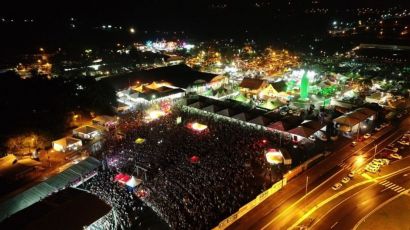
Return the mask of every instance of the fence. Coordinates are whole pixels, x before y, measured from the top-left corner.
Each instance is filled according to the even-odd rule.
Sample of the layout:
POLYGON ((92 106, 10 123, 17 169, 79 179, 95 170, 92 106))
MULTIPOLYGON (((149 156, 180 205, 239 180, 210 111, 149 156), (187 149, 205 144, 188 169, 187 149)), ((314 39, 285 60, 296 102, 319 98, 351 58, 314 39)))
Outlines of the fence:
POLYGON ((274 184, 272 187, 258 195, 256 198, 240 208, 237 212, 228 217, 219 223, 219 225, 212 229, 215 230, 225 229, 237 220, 243 216, 255 207, 261 203, 267 198, 278 191, 283 187, 285 186, 287 181, 286 179, 282 179, 274 184))

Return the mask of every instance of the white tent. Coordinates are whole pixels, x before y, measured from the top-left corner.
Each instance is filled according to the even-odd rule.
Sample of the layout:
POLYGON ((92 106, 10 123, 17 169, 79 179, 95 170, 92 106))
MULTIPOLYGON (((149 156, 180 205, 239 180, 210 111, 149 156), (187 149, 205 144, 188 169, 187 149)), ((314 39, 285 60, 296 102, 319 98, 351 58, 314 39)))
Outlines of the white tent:
POLYGON ((138 179, 136 179, 133 175, 126 183, 127 186, 133 188, 139 185, 140 183, 141 185, 142 180, 138 179))

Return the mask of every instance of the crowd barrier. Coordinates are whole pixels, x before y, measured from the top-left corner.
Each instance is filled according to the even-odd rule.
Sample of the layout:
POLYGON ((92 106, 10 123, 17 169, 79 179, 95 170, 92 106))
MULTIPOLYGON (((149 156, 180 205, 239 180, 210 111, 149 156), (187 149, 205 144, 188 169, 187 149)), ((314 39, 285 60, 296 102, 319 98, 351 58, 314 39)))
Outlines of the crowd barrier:
POLYGON ((274 184, 272 187, 258 195, 256 198, 240 208, 237 212, 228 217, 219 223, 213 230, 220 230, 225 229, 248 212, 261 203, 267 198, 278 191, 283 187, 285 186, 287 181, 286 179, 282 179, 274 184))

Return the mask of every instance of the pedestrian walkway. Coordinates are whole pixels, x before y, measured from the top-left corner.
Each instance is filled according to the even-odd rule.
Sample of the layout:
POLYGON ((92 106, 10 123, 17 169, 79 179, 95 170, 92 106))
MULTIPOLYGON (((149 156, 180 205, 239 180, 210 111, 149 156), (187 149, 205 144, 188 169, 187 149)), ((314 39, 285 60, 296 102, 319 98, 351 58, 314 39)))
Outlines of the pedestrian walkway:
POLYGON ((400 193, 406 190, 406 189, 398 185, 386 180, 382 181, 378 184, 380 184, 387 188, 385 189, 390 189, 398 193, 400 193))

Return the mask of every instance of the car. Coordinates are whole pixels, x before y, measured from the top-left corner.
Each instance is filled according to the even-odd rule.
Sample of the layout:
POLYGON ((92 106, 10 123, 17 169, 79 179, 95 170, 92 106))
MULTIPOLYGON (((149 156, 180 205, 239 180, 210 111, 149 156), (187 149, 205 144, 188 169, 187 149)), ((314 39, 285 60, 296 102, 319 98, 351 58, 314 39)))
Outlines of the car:
POLYGON ((410 144, 410 142, 405 140, 400 140, 396 142, 404 146, 409 146, 410 144))
POLYGON ((316 135, 317 138, 321 140, 326 142, 328 139, 326 135, 322 132, 318 132, 316 135))
POLYGON ((337 183, 333 185, 332 188, 334 190, 339 190, 343 185, 341 183, 337 183))
POLYGON ((380 165, 382 164, 378 163, 380 164, 376 163, 372 163, 374 162, 367 164, 365 168, 365 170, 369 171, 370 170, 376 170, 376 171, 380 169, 380 165))
POLYGON ((353 178, 354 176, 354 172, 350 172, 348 175, 348 177, 353 178))
POLYGON ((315 136, 311 135, 310 137, 309 135, 309 140, 313 141, 317 141, 316 140, 315 136))
POLYGON ((367 167, 364 169, 368 172, 374 173, 378 171, 380 169, 378 168, 367 167))
POLYGON ((396 153, 400 150, 396 147, 388 148, 387 147, 382 150, 390 151, 396 153))
POLYGON ((344 177, 341 182, 345 184, 349 182, 350 181, 350 177, 344 177))
POLYGON ((358 142, 354 141, 351 143, 351 147, 352 145, 353 147, 357 145, 357 143, 358 142))
POLYGON ((375 131, 379 131, 383 129, 385 127, 380 126, 376 126, 375 129, 375 131))
POLYGON ((371 164, 378 165, 387 165, 391 162, 387 159, 384 158, 380 159, 373 159, 371 163, 371 164))
POLYGON ((366 133, 363 137, 365 139, 367 139, 371 137, 371 134, 370 133, 366 133))
POLYGON ((381 163, 372 162, 370 163, 367 165, 366 165, 365 169, 374 169, 378 170, 380 168, 381 164, 381 163))
POLYGON ((379 168, 384 164, 381 162, 372 162, 368 164, 368 167, 373 168, 371 167, 375 168, 379 168))
POLYGON ((396 153, 393 153, 388 156, 391 158, 398 159, 398 160, 402 159, 402 156, 396 153))
POLYGON ((388 127, 390 124, 390 122, 385 122, 381 124, 382 127, 385 128, 383 127, 388 127))
POLYGON ((361 142, 365 140, 365 138, 363 137, 358 137, 357 140, 359 142, 361 142))

